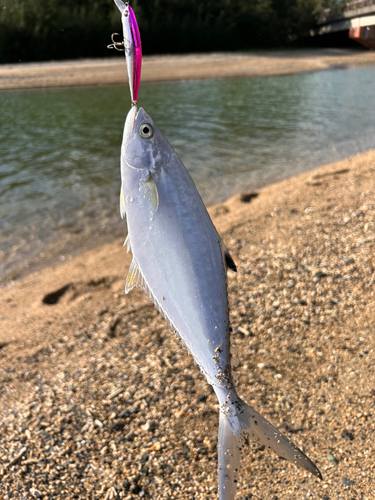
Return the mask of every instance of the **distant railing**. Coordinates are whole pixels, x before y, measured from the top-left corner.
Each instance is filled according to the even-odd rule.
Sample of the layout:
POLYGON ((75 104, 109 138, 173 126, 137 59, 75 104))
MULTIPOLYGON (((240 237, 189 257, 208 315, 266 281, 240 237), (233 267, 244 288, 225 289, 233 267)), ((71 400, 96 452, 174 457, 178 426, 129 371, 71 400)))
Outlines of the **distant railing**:
MULTIPOLYGON (((368 6, 375 5, 375 0, 358 0, 351 2, 347 3, 345 7, 344 12, 347 12, 360 9, 368 6)), ((328 10, 330 9, 325 9, 328 10)))
MULTIPOLYGON (((328 22, 336 21, 343 17, 346 18, 351 17, 349 13, 357 12, 364 8, 369 7, 375 5, 375 0, 357 0, 348 3, 344 6, 337 5, 337 9, 324 9, 321 13, 318 20, 318 24, 324 24, 328 22)), ((372 9, 369 10, 372 11, 372 9)))

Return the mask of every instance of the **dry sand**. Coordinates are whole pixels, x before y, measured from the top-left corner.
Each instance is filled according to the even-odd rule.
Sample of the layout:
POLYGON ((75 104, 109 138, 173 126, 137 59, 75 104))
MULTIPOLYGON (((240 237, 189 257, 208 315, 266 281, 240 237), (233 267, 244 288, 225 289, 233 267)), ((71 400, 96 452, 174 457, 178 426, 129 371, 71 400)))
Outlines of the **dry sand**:
MULTIPOLYGON (((171 56, 147 56, 143 58, 142 77, 142 82, 246 76, 276 75, 307 71, 313 71, 339 67, 347 67, 353 65, 362 65, 375 64, 375 52, 343 49, 321 49, 317 50, 279 51, 231 53, 196 54, 171 56)), ((8 65, 0 65, 0 89, 32 88, 86 85, 115 84, 123 83, 127 79, 123 56, 115 53, 111 58, 74 61, 39 63, 23 63, 8 65)))
MULTIPOLYGON (((89 499, 142 498, 217 499, 216 462, 218 407, 215 397, 185 349, 141 291, 134 290, 126 297, 122 291, 130 259, 120 241, 80 254, 56 266, 25 277, 0 292, 0 498, 89 499)), ((317 464, 325 479, 321 482, 253 443, 244 451, 237 499, 322 499, 372 500, 375 492, 375 335, 374 299, 375 287, 375 150, 261 189, 256 197, 239 195, 209 210, 237 265, 239 273, 229 275, 233 347, 237 348, 240 364, 237 369, 239 394, 300 445, 317 464)))

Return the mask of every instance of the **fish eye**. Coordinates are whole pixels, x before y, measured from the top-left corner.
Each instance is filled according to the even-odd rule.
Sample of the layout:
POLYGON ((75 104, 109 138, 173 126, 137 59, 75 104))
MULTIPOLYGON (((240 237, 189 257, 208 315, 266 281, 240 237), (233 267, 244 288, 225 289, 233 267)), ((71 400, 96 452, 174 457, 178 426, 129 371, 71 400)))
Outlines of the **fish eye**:
POLYGON ((142 123, 139 129, 139 134, 142 138, 147 139, 151 138, 153 135, 153 130, 152 126, 148 123, 142 123))

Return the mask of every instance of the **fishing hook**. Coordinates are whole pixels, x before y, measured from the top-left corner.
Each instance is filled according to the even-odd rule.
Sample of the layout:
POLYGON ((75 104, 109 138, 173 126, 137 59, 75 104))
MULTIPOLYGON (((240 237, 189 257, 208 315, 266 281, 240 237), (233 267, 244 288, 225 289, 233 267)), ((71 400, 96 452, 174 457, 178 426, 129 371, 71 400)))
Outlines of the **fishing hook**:
POLYGON ((114 36, 121 36, 117 33, 113 33, 111 36, 111 39, 113 43, 107 46, 108 49, 114 49, 120 51, 124 51, 124 48, 118 48, 120 47, 124 47, 124 42, 118 42, 114 40, 114 36))

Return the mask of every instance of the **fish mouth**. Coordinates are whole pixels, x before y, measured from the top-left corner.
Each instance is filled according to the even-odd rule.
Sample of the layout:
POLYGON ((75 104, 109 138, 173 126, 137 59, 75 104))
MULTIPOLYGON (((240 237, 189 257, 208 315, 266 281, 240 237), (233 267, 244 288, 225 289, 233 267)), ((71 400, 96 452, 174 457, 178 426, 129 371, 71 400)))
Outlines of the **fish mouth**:
POLYGON ((125 122, 124 135, 127 138, 131 136, 134 132, 138 114, 139 111, 138 111, 136 106, 133 106, 128 113, 127 117, 125 122))
POLYGON ((125 137, 130 137, 139 127, 141 123, 150 119, 150 118, 144 110, 143 108, 136 109, 138 108, 135 106, 133 106, 128 113, 125 124, 125 137))
POLYGON ((135 124, 137 128, 141 123, 150 119, 150 118, 143 108, 141 106, 138 111, 135 118, 135 124))

